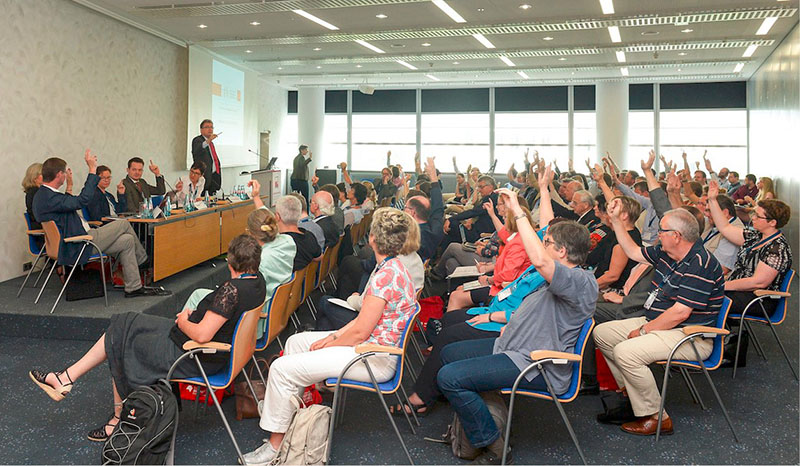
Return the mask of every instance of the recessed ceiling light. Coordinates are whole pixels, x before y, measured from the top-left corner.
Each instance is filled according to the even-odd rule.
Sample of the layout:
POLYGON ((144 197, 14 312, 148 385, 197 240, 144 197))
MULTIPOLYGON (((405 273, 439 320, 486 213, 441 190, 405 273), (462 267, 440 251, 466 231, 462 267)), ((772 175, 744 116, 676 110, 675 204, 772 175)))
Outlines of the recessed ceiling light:
POLYGON ((483 34, 477 33, 479 34, 472 34, 472 36, 487 48, 492 49, 496 48, 494 44, 492 44, 483 34))
POLYGON ((609 34, 611 39, 613 43, 620 43, 621 41, 621 37, 620 33, 619 28, 618 26, 609 26, 608 29, 609 34))
POLYGON ((529 79, 529 77, 525 72, 520 70, 521 71, 517 71, 517 74, 524 79, 529 79))
POLYGON ((744 66, 744 63, 740 62, 739 64, 738 62, 733 71, 734 73, 738 73, 741 72, 744 66))
POLYGON ((405 44, 401 44, 397 43, 399 44, 391 44, 390 47, 393 48, 404 48, 406 47, 405 44))
POLYGON ((516 66, 508 57, 504 56, 500 56, 499 59, 504 62, 507 66, 513 67, 516 66))
POLYGON ((282 67, 278 67, 278 70, 282 70, 284 68, 282 67))
POLYGON ((303 10, 298 9, 293 10, 293 12, 330 30, 339 30, 339 28, 303 10))
POLYGON ((520 9, 527 10, 533 7, 529 4, 523 4, 519 6, 520 9))
POLYGON ((564 57, 561 57, 557 59, 560 61, 564 61, 568 60, 564 57))
POLYGON ((683 70, 680 68, 678 68, 677 71, 680 72, 683 70))
POLYGON ((430 74, 426 74, 426 77, 434 81, 440 81, 440 79, 436 77, 435 76, 430 74))
POLYGON ((689 28, 687 28, 680 31, 683 33, 689 33, 693 32, 693 29, 689 28))
POLYGON ((457 61, 455 61, 451 63, 454 65, 458 65, 461 63, 457 61))
POLYGON ((574 70, 572 73, 571 71, 571 75, 574 75, 575 74, 574 70))
POLYGON ((627 67, 622 67, 620 70, 622 75, 625 76, 629 76, 629 71, 627 67))
POLYGON ((432 45, 431 44, 426 42, 427 43, 424 43, 420 44, 424 47, 428 47, 432 45))
POLYGON ((616 58, 618 62, 622 63, 626 62, 626 56, 624 51, 616 51, 615 54, 616 54, 616 58))
POLYGON ((402 60, 396 60, 397 63, 412 70, 417 70, 418 68, 402 60))
POLYGON ((208 26, 204 24, 200 24, 196 27, 203 29, 207 28, 208 26))
POLYGON ((541 38, 546 41, 550 41, 554 39, 553 37, 548 36, 541 38))
POLYGON ((459 23, 466 23, 466 20, 443 0, 432 0, 432 3, 440 9, 456 22, 459 23))
POLYGON ((607 14, 606 15, 615 13, 613 2, 612 0, 599 0, 603 14, 607 14))
POLYGON ((678 55, 681 56, 686 56, 687 54, 687 52, 679 52, 678 55))
POLYGON ((257 26, 261 24, 260 22, 256 21, 251 21, 253 22, 248 23, 253 26, 257 26))
POLYGON ((382 19, 386 19, 388 16, 384 14, 379 14, 375 16, 377 17, 376 18, 382 19))
POLYGON ((319 66, 316 66, 316 69, 320 69, 323 67, 319 66))
POLYGON ((659 34, 659 31, 645 31, 640 33, 643 36, 654 36, 659 34))
POLYGON ((766 35, 777 20, 777 17, 766 17, 763 21, 755 35, 766 35))
POLYGON ((319 47, 316 47, 311 50, 315 51, 319 51, 323 50, 319 47))
POLYGON ((478 8, 477 11, 479 12, 483 12, 486 10, 483 8, 478 8))
POLYGON ((245 53, 249 53, 248 54, 252 53, 252 50, 248 50, 250 49, 246 50, 245 49, 245 53))
POLYGON ((355 40, 356 43, 373 51, 377 53, 381 54, 385 53, 385 51, 365 41, 361 40, 355 40))
POLYGON ((362 65, 358 64, 357 66, 356 64, 356 68, 362 68, 362 65))
POLYGON ((742 56, 743 57, 747 58, 752 56, 758 47, 758 45, 752 44, 753 45, 749 45, 745 51, 742 56))

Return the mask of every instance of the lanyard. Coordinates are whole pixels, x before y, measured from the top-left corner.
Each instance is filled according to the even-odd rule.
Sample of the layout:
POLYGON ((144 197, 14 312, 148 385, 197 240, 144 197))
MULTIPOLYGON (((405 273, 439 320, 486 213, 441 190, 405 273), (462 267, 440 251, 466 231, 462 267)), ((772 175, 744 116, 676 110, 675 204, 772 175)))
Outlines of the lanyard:
MULTIPOLYGON (((720 233, 720 231, 715 227, 709 231, 709 233, 703 241, 704 246, 708 241, 709 241, 720 233)), ((731 217, 733 218, 729 219, 729 224, 732 224, 736 219, 736 217, 731 217)))
POLYGON ((767 244, 769 243, 783 233, 779 229, 777 232, 767 238, 763 239, 754 245, 747 248, 746 247, 746 252, 748 253, 753 250, 762 247, 767 244))
POLYGON ((395 257, 396 256, 387 256, 386 258, 381 261, 382 262, 378 264, 375 269, 375 272, 379 271, 387 262, 395 257))
POLYGON ((238 278, 242 279, 247 278, 256 278, 257 276, 256 274, 244 273, 245 274, 241 274, 238 278))

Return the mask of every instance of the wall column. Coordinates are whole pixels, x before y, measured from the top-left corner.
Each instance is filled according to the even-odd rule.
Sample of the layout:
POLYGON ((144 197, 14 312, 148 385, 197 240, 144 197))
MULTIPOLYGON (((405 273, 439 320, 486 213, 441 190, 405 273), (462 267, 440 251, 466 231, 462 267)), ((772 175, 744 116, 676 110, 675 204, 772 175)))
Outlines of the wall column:
POLYGON ((300 87, 298 90, 298 139, 299 145, 303 144, 308 146, 313 155, 312 161, 309 165, 309 178, 313 175, 323 154, 324 117, 325 97, 325 89, 320 87, 300 87))
POLYGON ((636 168, 628 158, 627 150, 628 146, 628 82, 621 81, 619 82, 599 82, 596 86, 596 115, 597 137, 597 149, 598 159, 608 152, 621 169, 636 168))

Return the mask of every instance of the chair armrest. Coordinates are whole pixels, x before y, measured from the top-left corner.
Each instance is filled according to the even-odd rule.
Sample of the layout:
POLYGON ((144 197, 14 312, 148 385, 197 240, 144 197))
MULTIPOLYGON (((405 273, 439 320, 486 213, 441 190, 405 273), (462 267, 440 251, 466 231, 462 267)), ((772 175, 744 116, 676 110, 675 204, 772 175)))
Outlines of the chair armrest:
POLYGON ((790 297, 791 293, 787 292, 768 290, 755 290, 754 292, 755 296, 759 297, 764 296, 768 296, 775 299, 782 297, 790 297))
POLYGON ((93 237, 89 235, 78 235, 80 236, 75 236, 67 238, 64 238, 63 242, 67 243, 71 243, 87 241, 92 241, 93 237))
POLYGON ((546 359, 563 360, 563 362, 557 362, 563 364, 567 361, 572 361, 577 362, 581 361, 581 356, 577 354, 547 350, 535 350, 530 353, 530 357, 534 362, 546 359))
POLYGON ((102 226, 103 224, 103 222, 99 221, 87 221, 87 223, 91 226, 102 226))
POLYGON ((29 235, 38 236, 44 235, 44 231, 41 229, 36 229, 32 230, 27 230, 27 234, 29 235))
POLYGON ((714 327, 702 326, 695 325, 684 327, 682 330, 685 335, 689 335, 701 333, 705 336, 712 338, 717 335, 726 335, 730 333, 728 330, 720 328, 714 327))
POLYGON ((355 346, 355 352, 358 354, 363 354, 368 352, 385 353, 389 354, 402 355, 403 350, 401 348, 385 346, 374 344, 363 344, 355 346))
POLYGON ((203 343, 202 344, 195 341, 189 341, 183 344, 183 350, 188 351, 197 349, 201 349, 205 353, 214 353, 218 351, 229 352, 231 351, 231 345, 212 341, 211 342, 203 343))

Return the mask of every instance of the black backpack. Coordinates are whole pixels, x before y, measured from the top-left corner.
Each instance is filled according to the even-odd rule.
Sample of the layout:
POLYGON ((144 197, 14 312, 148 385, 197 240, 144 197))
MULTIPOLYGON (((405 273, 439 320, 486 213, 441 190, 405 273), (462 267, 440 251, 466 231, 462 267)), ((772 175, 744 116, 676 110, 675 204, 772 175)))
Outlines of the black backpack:
POLYGON ((152 465, 165 464, 177 430, 179 409, 177 400, 170 387, 165 381, 160 381, 154 385, 140 387, 132 392, 123 402, 120 420, 103 446, 101 461, 103 465, 128 465, 137 464, 152 465))

